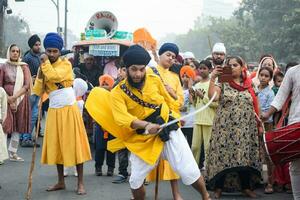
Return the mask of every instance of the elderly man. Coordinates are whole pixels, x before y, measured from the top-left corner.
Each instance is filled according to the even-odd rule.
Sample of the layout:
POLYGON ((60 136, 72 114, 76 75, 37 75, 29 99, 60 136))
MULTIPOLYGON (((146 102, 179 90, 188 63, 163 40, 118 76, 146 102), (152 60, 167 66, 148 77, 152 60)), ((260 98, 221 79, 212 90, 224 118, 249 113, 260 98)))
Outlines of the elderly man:
POLYGON ((201 193, 203 199, 209 199, 209 195, 206 190, 204 180, 193 157, 193 155, 186 140, 181 131, 176 124, 160 130, 160 123, 169 121, 173 117, 169 115, 173 110, 169 108, 173 105, 174 100, 168 93, 160 78, 156 75, 152 74, 146 74, 146 66, 149 62, 151 58, 147 51, 139 45, 133 45, 124 53, 123 58, 124 63, 127 68, 127 78, 116 86, 110 93, 100 88, 92 90, 86 104, 87 109, 93 118, 105 129, 117 138, 109 143, 109 150, 116 151, 125 147, 131 152, 130 160, 131 164, 131 174, 129 182, 135 200, 145 200, 145 191, 143 185, 144 180, 149 172, 157 165, 161 156, 168 161, 176 173, 179 174, 183 181, 187 185, 192 185, 197 191, 201 193))
POLYGON ((95 59, 93 55, 86 53, 84 55, 84 63, 80 64, 78 67, 74 68, 74 73, 75 71, 76 78, 81 78, 84 80, 89 82, 90 84, 88 84, 89 88, 89 90, 93 87, 91 87, 90 83, 94 86, 98 86, 99 84, 99 78, 103 73, 103 69, 98 68, 95 64, 95 59))
POLYGON ((77 195, 86 194, 83 183, 83 163, 91 159, 90 149, 83 121, 78 107, 76 101, 74 90, 72 89, 73 79, 72 67, 70 63, 67 59, 61 59, 60 56, 63 45, 63 39, 56 33, 48 33, 44 40, 44 46, 46 50, 46 54, 41 55, 42 64, 35 82, 34 89, 35 94, 40 96, 43 92, 47 92, 49 95, 49 108, 47 116, 41 163, 51 165, 56 165, 58 174, 58 183, 55 185, 47 189, 47 191, 53 191, 65 189, 63 169, 64 166, 68 167, 76 165, 78 176, 77 195))

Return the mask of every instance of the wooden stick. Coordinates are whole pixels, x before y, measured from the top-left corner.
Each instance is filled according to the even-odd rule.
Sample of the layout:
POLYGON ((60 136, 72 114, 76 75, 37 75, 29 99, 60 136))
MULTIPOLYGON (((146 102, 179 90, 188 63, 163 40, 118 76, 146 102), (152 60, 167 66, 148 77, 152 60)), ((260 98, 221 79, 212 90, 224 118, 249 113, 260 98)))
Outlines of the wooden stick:
POLYGON ((31 165, 28 180, 28 187, 26 196, 26 200, 30 200, 31 199, 32 187, 32 175, 34 170, 36 154, 36 148, 37 150, 36 144, 38 137, 40 127, 40 123, 42 110, 42 96, 39 101, 38 108, 38 122, 36 127, 35 138, 34 136, 35 140, 32 156, 32 158, 31 165))
POLYGON ((155 198, 153 199, 158 200, 158 193, 159 179, 159 166, 161 161, 159 158, 159 160, 156 171, 156 175, 155 190, 155 198))
POLYGON ((212 52, 213 48, 212 50, 212 45, 210 35, 208 35, 208 44, 211 51, 212 52))

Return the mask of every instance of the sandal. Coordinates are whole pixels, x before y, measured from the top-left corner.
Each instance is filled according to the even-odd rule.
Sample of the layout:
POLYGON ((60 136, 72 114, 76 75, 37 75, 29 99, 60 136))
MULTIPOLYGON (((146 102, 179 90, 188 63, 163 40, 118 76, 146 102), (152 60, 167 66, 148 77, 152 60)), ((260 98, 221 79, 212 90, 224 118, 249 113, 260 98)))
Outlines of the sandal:
POLYGON ((20 162, 24 162, 24 159, 20 157, 15 153, 11 154, 10 155, 10 161, 20 162))
POLYGON ((267 184, 267 186, 265 188, 264 193, 267 194, 273 194, 274 192, 273 186, 271 184, 267 184))

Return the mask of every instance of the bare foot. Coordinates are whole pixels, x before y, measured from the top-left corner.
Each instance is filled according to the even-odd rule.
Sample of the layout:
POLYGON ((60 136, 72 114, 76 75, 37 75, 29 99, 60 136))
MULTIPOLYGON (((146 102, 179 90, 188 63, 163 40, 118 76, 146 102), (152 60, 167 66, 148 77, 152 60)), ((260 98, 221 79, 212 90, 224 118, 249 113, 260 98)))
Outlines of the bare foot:
POLYGON ((50 192, 60 190, 64 190, 65 188, 65 184, 63 183, 57 183, 57 184, 46 189, 46 191, 50 192))
POLYGON ((252 198, 257 198, 257 196, 255 192, 249 189, 246 189, 242 191, 249 197, 252 198))
POLYGON ((211 200, 209 193, 207 192, 205 197, 201 197, 204 199, 202 200, 211 200))
POLYGON ((85 195, 86 193, 86 192, 84 188, 83 184, 79 184, 78 187, 77 191, 77 195, 85 195))
POLYGON ((220 199, 222 194, 222 189, 216 189, 214 193, 214 195, 216 199, 220 199))
POLYGON ((174 199, 175 200, 183 200, 183 199, 180 194, 179 194, 175 196, 174 199))
POLYGON ((273 194, 274 192, 273 185, 271 184, 267 184, 267 187, 266 185, 264 193, 267 194, 273 194))

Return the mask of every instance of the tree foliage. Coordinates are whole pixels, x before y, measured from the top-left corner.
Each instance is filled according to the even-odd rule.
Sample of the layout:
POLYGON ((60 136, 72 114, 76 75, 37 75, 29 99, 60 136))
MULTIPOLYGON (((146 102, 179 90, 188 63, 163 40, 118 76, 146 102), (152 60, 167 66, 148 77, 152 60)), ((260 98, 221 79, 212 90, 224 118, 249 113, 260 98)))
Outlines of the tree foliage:
MULTIPOLYGON (((30 28, 28 24, 25 20, 18 16, 10 16, 10 15, 5 17, 4 24, 4 33, 5 47, 1 47, 0 57, 5 58, 7 49, 11 44, 17 44, 21 49, 23 54, 30 49, 27 42, 29 38, 33 33, 31 33, 30 28)), ((74 42, 79 41, 79 37, 75 35, 72 31, 68 29, 68 35, 67 33, 68 41, 68 49, 71 49, 74 42)), ((37 33, 41 39, 42 42, 44 38, 46 33, 37 33)))
MULTIPOLYGON (((21 49, 23 53, 28 50, 29 46, 28 48, 27 40, 30 36, 30 32, 29 27, 27 22, 18 16, 6 16, 4 20, 4 33, 5 47, 4 47, 2 52, 6 52, 7 49, 9 45, 13 44, 17 44, 21 49)), ((0 56, 4 57, 7 55, 2 55, 0 56)))
POLYGON ((194 28, 185 34, 177 35, 175 41, 180 47, 182 51, 193 51, 197 57, 201 59, 207 56, 211 52, 209 42, 213 45, 216 42, 224 42, 229 55, 239 55, 243 57, 248 61, 257 61, 262 54, 267 53, 272 53, 277 61, 284 62, 299 60, 300 50, 300 0, 291 0, 287 1, 279 0, 243 0, 238 8, 235 12, 232 18, 228 19, 216 18, 198 18, 195 22, 194 28))

